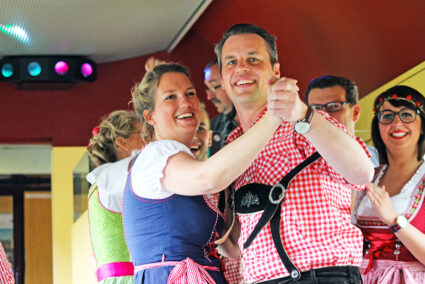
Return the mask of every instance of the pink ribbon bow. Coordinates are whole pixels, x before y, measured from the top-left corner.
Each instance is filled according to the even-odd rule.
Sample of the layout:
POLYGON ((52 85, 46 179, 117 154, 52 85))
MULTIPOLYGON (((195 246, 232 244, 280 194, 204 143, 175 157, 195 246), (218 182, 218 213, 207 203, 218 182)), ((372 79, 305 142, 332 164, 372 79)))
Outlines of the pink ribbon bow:
POLYGON ((203 266, 199 265, 190 258, 186 258, 186 259, 180 262, 174 267, 169 276, 167 284, 188 284, 197 283, 214 284, 216 283, 203 266))

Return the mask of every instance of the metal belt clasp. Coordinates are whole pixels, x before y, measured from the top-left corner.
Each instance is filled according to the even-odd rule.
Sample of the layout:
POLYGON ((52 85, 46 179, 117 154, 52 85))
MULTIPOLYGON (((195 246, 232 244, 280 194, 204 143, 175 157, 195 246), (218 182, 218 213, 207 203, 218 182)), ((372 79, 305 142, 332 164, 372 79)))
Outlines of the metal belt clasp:
POLYGON ((274 184, 270 191, 269 196, 269 201, 273 204, 279 204, 283 199, 285 194, 286 188, 280 183, 274 184), (281 190, 281 192, 280 194, 276 200, 273 198, 273 193, 275 189, 276 188, 277 188, 281 190))

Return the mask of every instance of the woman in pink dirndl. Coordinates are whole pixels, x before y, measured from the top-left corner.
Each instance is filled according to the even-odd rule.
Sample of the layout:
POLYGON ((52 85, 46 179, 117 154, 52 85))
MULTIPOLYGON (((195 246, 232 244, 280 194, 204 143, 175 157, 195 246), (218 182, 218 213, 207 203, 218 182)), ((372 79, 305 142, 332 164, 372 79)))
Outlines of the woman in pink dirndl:
POLYGON ((375 115, 372 122, 372 139, 379 153, 381 166, 377 170, 374 183, 368 184, 366 192, 358 194, 354 209, 354 219, 364 236, 364 257, 361 270, 364 283, 425 283, 425 207, 424 203, 425 171, 425 165, 423 161, 425 146, 424 136, 425 130, 425 98, 416 90, 407 86, 395 86, 380 94, 376 99, 374 105, 375 115))

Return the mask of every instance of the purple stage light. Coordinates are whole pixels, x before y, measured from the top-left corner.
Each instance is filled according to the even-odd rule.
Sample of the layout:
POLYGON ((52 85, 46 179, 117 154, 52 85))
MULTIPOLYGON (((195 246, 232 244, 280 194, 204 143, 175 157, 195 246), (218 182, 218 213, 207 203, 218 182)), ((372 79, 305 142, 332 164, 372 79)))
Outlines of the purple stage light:
POLYGON ((63 61, 60 61, 56 63, 54 68, 56 73, 59 75, 64 75, 68 72, 69 68, 67 63, 63 61))
POLYGON ((92 75, 93 71, 93 67, 89 63, 85 63, 83 64, 82 64, 81 68, 81 72, 83 77, 87 77, 91 75, 92 75))

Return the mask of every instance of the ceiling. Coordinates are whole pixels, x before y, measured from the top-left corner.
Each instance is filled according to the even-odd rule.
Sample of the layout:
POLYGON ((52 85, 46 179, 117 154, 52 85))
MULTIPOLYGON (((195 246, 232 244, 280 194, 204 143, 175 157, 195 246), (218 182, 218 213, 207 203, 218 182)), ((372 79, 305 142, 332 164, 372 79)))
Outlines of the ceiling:
POLYGON ((82 55, 89 56, 98 63, 120 60, 139 56, 163 50, 171 52, 194 23, 211 2, 211 0, 127 0, 123 1, 109 0, 68 0, 64 1, 50 0, 0 0, 0 52, 0 56, 13 55, 82 55))

